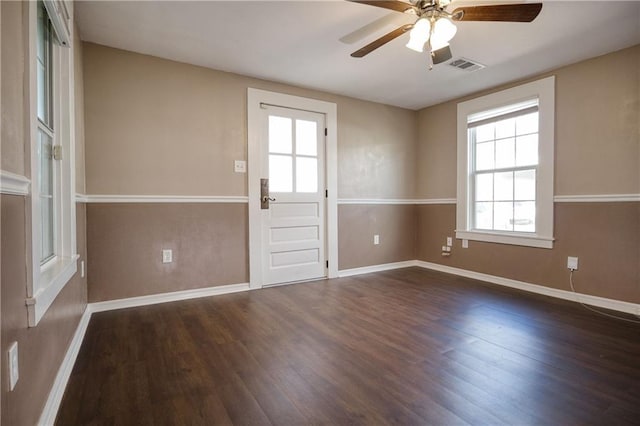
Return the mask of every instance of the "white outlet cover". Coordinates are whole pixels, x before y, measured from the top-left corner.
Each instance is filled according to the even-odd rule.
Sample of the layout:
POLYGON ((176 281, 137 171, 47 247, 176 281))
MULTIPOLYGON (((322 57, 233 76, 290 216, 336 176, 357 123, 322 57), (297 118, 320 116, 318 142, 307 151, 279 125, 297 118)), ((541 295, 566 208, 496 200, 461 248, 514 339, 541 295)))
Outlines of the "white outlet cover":
POLYGON ((377 235, 374 235, 374 245, 378 245, 379 243, 379 235, 375 234, 377 235))
POLYGON ((18 351, 18 343, 16 340, 10 347, 8 352, 9 376, 10 391, 13 391, 17 383, 19 378, 18 351))
POLYGON ((447 246, 451 247, 453 244, 453 242, 452 237, 447 237, 447 246))
POLYGON ((235 160, 234 163, 234 171, 237 173, 246 173, 246 161, 242 160, 235 160))
POLYGON ((171 263, 172 261, 172 250, 170 249, 163 249, 162 252, 162 262, 165 263, 171 263))
POLYGON ((462 248, 468 248, 468 241, 467 239, 463 239, 462 242, 462 248))
POLYGON ((569 256, 567 259, 567 268, 573 270, 578 270, 578 257, 573 257, 569 256))

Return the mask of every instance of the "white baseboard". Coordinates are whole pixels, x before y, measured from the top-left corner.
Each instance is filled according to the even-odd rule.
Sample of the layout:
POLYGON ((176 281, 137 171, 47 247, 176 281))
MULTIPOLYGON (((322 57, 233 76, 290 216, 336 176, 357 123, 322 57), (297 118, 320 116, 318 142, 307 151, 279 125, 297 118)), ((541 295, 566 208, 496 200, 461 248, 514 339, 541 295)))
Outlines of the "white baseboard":
MULTIPOLYGON (((496 284, 529 292, 581 303, 636 315, 640 315, 640 304, 633 303, 579 293, 574 293, 570 291, 557 289, 539 285, 463 269, 424 261, 414 261, 415 265, 423 268, 447 273, 496 284)), ((567 283, 569 279, 567 276, 567 283)))
POLYGON ((59 369, 37 425, 48 426, 54 424, 64 393, 67 384, 72 371, 87 329, 91 315, 91 311, 88 305, 81 318, 71 342, 59 369))
POLYGON ((236 284, 219 286, 188 290, 157 294, 99 302, 89 303, 92 312, 99 312, 134 307, 185 300, 191 299, 233 293, 250 290, 249 283, 242 283, 236 284))
POLYGON ((346 277, 370 273, 404 268, 415 266, 417 266, 416 260, 410 260, 412 261, 407 261, 391 263, 368 266, 342 270, 338 270, 338 277, 346 277))

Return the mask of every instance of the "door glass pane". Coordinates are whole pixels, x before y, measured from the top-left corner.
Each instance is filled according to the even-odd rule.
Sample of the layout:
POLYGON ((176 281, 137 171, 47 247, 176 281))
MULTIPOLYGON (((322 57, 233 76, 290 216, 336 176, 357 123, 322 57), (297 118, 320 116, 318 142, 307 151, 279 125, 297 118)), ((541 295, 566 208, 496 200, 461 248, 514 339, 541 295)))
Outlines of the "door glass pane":
POLYGON ((314 121, 300 120, 296 120, 296 154, 301 155, 317 156, 317 123, 314 121))
POLYGON ((300 157, 296 157, 296 192, 314 193, 318 192, 318 167, 316 158, 300 157))
POLYGON ((538 134, 533 134, 527 136, 517 137, 516 144, 516 166, 538 165, 538 134))
POLYGON ((292 156, 280 155, 269 155, 269 188, 270 192, 293 192, 293 181, 292 160, 292 156))
POLYGON ((494 225, 493 229, 498 230, 510 231, 513 230, 513 202, 495 202, 494 205, 494 225))
POLYGON ((269 138, 269 152, 273 153, 292 154, 292 119, 285 117, 273 116, 269 116, 268 136, 269 138))
POLYGON ((479 202, 475 204, 475 229, 492 229, 493 217, 493 203, 489 202, 479 202))
POLYGON ((476 176, 475 185, 475 201, 493 201, 493 173, 477 174, 476 176))
POLYGON ((494 200, 513 200, 513 172, 505 172, 501 173, 494 173, 494 200))
POLYGON ((495 168, 502 168, 513 167, 515 162, 515 140, 511 138, 496 141, 496 154, 495 156, 496 160, 495 168))
POLYGON ((536 170, 525 170, 521 171, 515 171, 515 199, 522 201, 534 201, 536 198, 536 170))
POLYGON ((514 220, 514 231, 523 232, 535 232, 535 219, 536 209, 534 200, 529 202, 516 202, 515 204, 514 211, 515 215, 514 220))
POLYGON ((494 142, 487 142, 483 143, 476 144, 476 165, 475 163, 476 170, 486 170, 494 168, 494 142))

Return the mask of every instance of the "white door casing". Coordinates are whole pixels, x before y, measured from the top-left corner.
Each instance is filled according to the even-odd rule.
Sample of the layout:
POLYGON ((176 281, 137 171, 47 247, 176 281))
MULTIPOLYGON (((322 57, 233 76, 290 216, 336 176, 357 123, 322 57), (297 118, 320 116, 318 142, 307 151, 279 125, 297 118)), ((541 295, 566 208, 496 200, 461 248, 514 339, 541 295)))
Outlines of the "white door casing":
POLYGON ((336 164, 337 114, 336 104, 248 88, 248 143, 249 242, 250 282, 251 288, 323 277, 337 277, 337 172, 336 164), (273 163, 280 165, 273 170, 281 173, 272 173, 270 196, 276 199, 268 209, 261 209, 260 179, 269 178, 269 154, 273 163), (269 150, 269 129, 270 119, 273 128, 278 128, 285 133, 284 142, 276 140, 269 150), (296 143, 298 126, 302 132, 301 142, 315 132, 318 145, 302 145, 300 150, 296 143), (311 179, 297 179, 297 172, 307 172, 311 179), (317 169, 317 186, 313 178, 314 162, 317 169))

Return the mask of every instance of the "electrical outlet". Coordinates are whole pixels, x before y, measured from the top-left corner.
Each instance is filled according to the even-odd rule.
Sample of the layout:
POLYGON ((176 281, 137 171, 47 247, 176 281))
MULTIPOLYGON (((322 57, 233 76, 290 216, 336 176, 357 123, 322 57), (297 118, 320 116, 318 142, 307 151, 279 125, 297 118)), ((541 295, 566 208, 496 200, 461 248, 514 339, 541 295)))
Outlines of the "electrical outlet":
POLYGON ((446 245, 450 247, 454 244, 453 243, 452 237, 447 237, 447 241, 446 245))
POLYGON ((464 249, 468 248, 468 241, 467 239, 463 239, 462 242, 462 248, 466 248, 464 249))
POLYGON ((172 250, 170 249, 163 249, 162 252, 162 263, 171 263, 172 261, 172 250))
POLYGON ((9 379, 10 391, 13 391, 16 385, 19 378, 18 352, 18 343, 16 340, 10 347, 8 353, 9 375, 9 379))
POLYGON ((242 160, 235 160, 234 163, 234 171, 237 173, 246 173, 246 161, 242 160))
POLYGON ((578 269, 578 257, 573 257, 569 256, 567 259, 567 268, 573 271, 578 269))
POLYGON ((375 234, 373 238, 373 241, 374 245, 379 245, 379 235, 377 234, 375 234))
POLYGON ((442 251, 443 252, 447 252, 447 248, 449 248, 445 245, 444 245, 441 247, 442 251))

